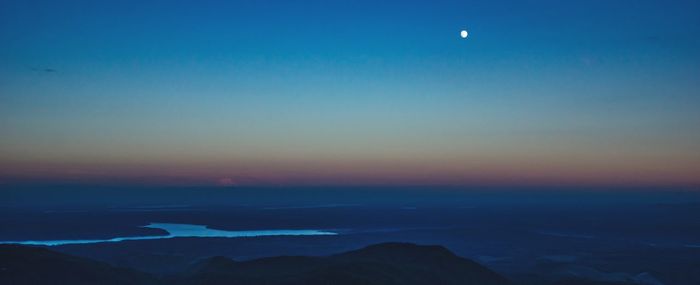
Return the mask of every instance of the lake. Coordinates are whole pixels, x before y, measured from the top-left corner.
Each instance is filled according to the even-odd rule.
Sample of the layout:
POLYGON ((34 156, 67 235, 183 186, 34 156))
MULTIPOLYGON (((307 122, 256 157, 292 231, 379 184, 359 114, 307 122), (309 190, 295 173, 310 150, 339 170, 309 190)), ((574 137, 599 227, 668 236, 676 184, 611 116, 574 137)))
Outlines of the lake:
POLYGON ((298 236, 321 235, 337 235, 335 232, 310 229, 290 229, 258 230, 237 230, 233 231, 212 229, 204 225, 183 224, 171 223, 151 223, 145 226, 145 228, 161 229, 167 232, 167 235, 145 236, 118 237, 107 239, 89 239, 67 240, 38 240, 16 241, 0 241, 0 244, 17 244, 32 245, 53 246, 73 244, 83 244, 109 242, 117 242, 133 240, 144 240, 165 239, 181 237, 216 237, 233 238, 248 237, 271 236, 298 236))

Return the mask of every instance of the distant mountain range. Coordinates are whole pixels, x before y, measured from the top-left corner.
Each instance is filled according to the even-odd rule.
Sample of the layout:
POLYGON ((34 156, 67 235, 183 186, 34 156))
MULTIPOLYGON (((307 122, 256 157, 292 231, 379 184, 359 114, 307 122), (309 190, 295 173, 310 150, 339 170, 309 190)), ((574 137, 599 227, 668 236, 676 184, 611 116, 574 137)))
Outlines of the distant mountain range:
MULTIPOLYGON (((212 257, 197 262, 189 269, 167 277, 158 277, 131 269, 112 266, 106 263, 55 252, 45 248, 14 245, 0 245, 0 284, 31 285, 56 284, 90 285, 97 284, 176 284, 180 285, 239 284, 261 284, 272 285, 295 284, 431 284, 494 285, 520 284, 511 282, 497 273, 473 261, 457 256, 441 246, 427 246, 404 243, 382 243, 357 250, 324 257, 288 256, 272 257, 240 262, 224 257, 212 257)), ((618 283, 597 283, 584 280, 571 280, 558 282, 556 285, 613 285, 618 283)))

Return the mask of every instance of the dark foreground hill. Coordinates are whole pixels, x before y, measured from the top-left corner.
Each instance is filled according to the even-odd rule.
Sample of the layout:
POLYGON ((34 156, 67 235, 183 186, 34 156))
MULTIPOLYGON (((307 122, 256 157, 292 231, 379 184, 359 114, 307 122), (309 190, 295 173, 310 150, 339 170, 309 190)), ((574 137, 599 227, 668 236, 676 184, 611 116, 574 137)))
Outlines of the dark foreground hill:
POLYGON ((371 246, 358 250, 326 257, 277 257, 238 262, 222 257, 209 258, 197 263, 188 271, 175 276, 161 279, 130 269, 114 267, 104 263, 59 253, 43 248, 9 245, 0 245, 0 284, 201 284, 459 284, 499 285, 509 283, 506 279, 494 272, 472 261, 457 256, 441 246, 423 246, 401 243, 385 243, 371 246))
POLYGON ((133 284, 159 284, 159 280, 147 274, 129 269, 114 267, 105 263, 55 252, 44 248, 22 246, 16 245, 0 245, 0 284, 12 284, 19 285, 30 284, 37 285, 52 284, 60 285, 66 284, 79 285, 98 284, 102 285, 133 284))
POLYGON ((468 284, 491 285, 510 284, 507 280, 496 273, 472 261, 457 256, 441 246, 421 246, 403 243, 384 243, 357 250, 327 257, 273 257, 244 262, 234 262, 225 258, 217 257, 208 259, 198 264, 191 275, 178 280, 184 284, 387 284, 468 284))

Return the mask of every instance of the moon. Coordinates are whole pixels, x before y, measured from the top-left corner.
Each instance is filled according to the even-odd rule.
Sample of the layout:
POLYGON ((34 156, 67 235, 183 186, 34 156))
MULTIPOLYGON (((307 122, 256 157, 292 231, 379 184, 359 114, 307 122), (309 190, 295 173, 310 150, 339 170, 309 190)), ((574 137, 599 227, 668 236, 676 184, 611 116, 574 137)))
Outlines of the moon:
POLYGON ((467 30, 461 30, 460 34, 461 38, 465 39, 466 38, 468 37, 468 33, 467 30))

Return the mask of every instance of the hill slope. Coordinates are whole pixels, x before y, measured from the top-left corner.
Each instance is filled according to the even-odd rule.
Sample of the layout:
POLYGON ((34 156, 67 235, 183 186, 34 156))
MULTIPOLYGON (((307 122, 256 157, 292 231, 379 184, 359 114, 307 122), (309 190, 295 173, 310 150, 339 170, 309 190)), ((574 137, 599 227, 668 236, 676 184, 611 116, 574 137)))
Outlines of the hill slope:
POLYGON ((509 284, 507 280, 496 273, 472 261, 456 256, 441 246, 424 246, 402 243, 385 243, 367 247, 362 249, 326 257, 280 257, 266 258, 244 262, 232 262, 220 257, 208 259, 197 265, 193 273, 179 281, 185 284, 466 284, 494 285, 509 284))
POLYGON ((129 269, 114 267, 105 263, 55 252, 44 248, 13 245, 0 245, 0 284, 12 284, 17 285, 30 284, 34 285, 53 284, 70 284, 77 285, 100 284, 104 285, 119 284, 159 284, 158 280, 150 275, 129 269))
POLYGON ((158 284, 346 284, 464 284, 495 285, 510 284, 507 280, 496 273, 472 261, 457 256, 441 246, 424 246, 402 243, 386 243, 370 246, 362 249, 325 257, 284 256, 237 262, 224 257, 212 257, 199 262, 188 271, 175 276, 162 279, 130 269, 115 267, 105 263, 54 252, 45 248, 14 245, 0 245, 0 284, 39 284, 131 284, 135 285, 158 284))

